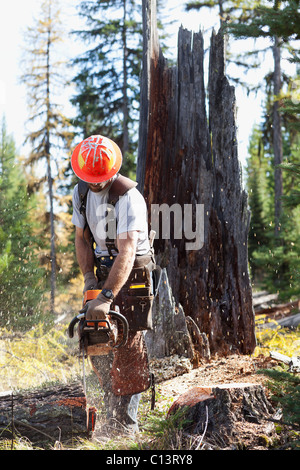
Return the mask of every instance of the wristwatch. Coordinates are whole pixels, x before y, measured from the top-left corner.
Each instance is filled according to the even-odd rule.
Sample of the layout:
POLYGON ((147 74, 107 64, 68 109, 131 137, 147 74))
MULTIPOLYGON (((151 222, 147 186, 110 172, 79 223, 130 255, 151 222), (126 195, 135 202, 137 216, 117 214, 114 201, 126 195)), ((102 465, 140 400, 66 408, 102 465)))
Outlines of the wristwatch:
POLYGON ((112 291, 113 290, 106 289, 102 289, 101 293, 108 299, 110 300, 114 300, 114 295, 112 291))

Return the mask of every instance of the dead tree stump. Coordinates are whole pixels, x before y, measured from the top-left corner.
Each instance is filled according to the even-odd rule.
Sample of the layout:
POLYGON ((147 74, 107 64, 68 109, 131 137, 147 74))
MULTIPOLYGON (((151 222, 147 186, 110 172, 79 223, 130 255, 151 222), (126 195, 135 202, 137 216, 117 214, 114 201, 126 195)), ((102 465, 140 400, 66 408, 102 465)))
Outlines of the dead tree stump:
POLYGON ((249 429, 250 423, 265 426, 264 432, 270 432, 270 423, 268 420, 274 415, 275 411, 265 396, 264 389, 260 384, 244 383, 230 383, 226 384, 194 387, 176 399, 169 410, 168 417, 182 409, 183 413, 178 413, 178 418, 185 428, 189 433, 202 435, 205 433, 206 438, 216 438, 221 437, 225 444, 229 444, 237 436, 246 422, 245 430, 249 429), (269 431, 265 430, 269 427, 269 431))
POLYGON ((96 409, 92 407, 88 407, 82 386, 79 384, 72 384, 70 385, 61 385, 46 389, 35 390, 22 395, 18 393, 4 393, 0 394, 0 433, 1 439, 13 439, 18 436, 25 437, 33 444, 39 444, 48 443, 52 445, 57 441, 64 443, 69 442, 77 438, 87 438, 94 429, 96 417, 96 409))
POLYGON ((152 228, 159 218, 170 224, 170 234, 163 232, 162 222, 154 243, 159 264, 166 268, 170 284, 177 305, 182 305, 185 314, 193 319, 201 332, 207 334, 211 353, 222 355, 234 353, 251 354, 256 346, 254 317, 251 286, 248 269, 247 243, 250 215, 247 203, 247 195, 243 188, 237 145, 237 128, 235 120, 235 91, 226 78, 224 59, 224 38, 221 32, 212 35, 211 44, 208 92, 210 110, 206 111, 206 94, 204 80, 204 50, 202 34, 180 28, 178 38, 178 64, 170 67, 160 48, 157 34, 156 0, 143 0, 144 40, 143 69, 141 80, 141 100, 137 181, 147 203, 152 228), (162 204, 170 209, 169 217, 162 216, 162 204), (179 235, 178 228, 182 229, 179 235))

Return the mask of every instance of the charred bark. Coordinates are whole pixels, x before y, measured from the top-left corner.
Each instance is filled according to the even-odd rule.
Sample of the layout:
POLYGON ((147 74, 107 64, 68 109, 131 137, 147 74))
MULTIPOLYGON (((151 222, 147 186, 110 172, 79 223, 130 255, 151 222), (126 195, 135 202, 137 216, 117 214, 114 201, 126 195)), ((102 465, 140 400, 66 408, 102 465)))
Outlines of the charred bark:
POLYGON ((48 389, 41 389, 32 391, 25 394, 15 393, 5 393, 0 395, 0 433, 1 439, 13 439, 18 436, 25 437, 32 443, 41 445, 46 444, 53 445, 57 441, 63 443, 70 443, 73 439, 84 438, 88 438, 90 434, 94 429, 96 414, 96 408, 88 408, 85 395, 82 386, 78 384, 73 384, 62 386, 54 386, 48 389))
POLYGON ((232 352, 252 353, 255 347, 254 316, 247 258, 247 240, 250 215, 247 206, 247 195, 242 187, 241 170, 238 158, 235 115, 235 101, 234 88, 230 86, 224 72, 224 39, 221 32, 212 35, 211 42, 209 84, 209 112, 207 117, 203 63, 204 55, 202 34, 180 28, 178 39, 178 66, 169 67, 157 41, 155 1, 145 0, 143 4, 144 24, 144 59, 141 86, 140 136, 137 175, 137 180, 147 202, 150 222, 162 229, 161 206, 164 202, 171 210, 167 218, 163 215, 163 221, 171 225, 170 235, 160 230, 155 241, 155 248, 161 267, 166 267, 169 280, 176 303, 181 304, 185 313, 195 321, 200 331, 208 336, 211 353, 228 354, 232 352))

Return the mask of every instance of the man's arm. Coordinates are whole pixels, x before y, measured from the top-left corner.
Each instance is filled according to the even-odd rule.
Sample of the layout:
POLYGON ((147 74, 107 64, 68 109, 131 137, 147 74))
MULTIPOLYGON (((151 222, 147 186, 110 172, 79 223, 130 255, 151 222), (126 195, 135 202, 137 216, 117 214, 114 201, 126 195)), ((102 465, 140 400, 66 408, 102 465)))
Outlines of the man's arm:
POLYGON ((75 243, 76 255, 78 263, 83 275, 84 275, 88 272, 94 271, 94 256, 91 244, 91 237, 90 232, 88 228, 84 231, 82 228, 76 227, 75 238, 75 243))
MULTIPOLYGON (((114 262, 107 279, 103 287, 111 290, 116 297, 120 290, 127 280, 132 269, 135 258, 138 232, 132 231, 133 232, 128 232, 125 238, 123 233, 121 237, 118 238, 118 250, 119 252, 114 262)), ((107 299, 101 292, 96 298, 88 302, 88 307, 86 313, 86 319, 91 320, 104 319, 109 312, 112 300, 107 299)))
POLYGON ((90 231, 88 227, 84 231, 82 228, 76 227, 75 238, 75 243, 76 255, 78 263, 84 277, 84 284, 83 293, 87 290, 96 288, 98 283, 97 279, 94 273, 94 255, 91 242, 91 235, 90 231))
POLYGON ((117 256, 110 271, 109 275, 103 287, 112 290, 115 297, 116 297, 120 290, 127 280, 132 269, 135 260, 136 250, 138 235, 138 231, 131 231, 126 234, 126 237, 123 233, 122 236, 117 238, 118 255, 117 256))

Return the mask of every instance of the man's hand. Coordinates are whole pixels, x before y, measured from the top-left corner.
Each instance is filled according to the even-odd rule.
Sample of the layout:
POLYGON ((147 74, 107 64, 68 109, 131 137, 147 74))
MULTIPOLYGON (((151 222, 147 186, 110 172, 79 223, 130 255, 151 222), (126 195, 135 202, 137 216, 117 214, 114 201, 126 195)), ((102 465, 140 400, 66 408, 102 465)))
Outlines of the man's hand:
POLYGON ((110 300, 105 297, 100 293, 96 298, 88 302, 85 307, 81 310, 82 313, 82 311, 86 312, 86 320, 98 320, 105 319, 109 312, 112 301, 113 300, 110 300))
POLYGON ((98 281, 93 271, 88 271, 84 276, 84 283, 83 294, 88 290, 94 289, 97 287, 98 283, 98 281))

